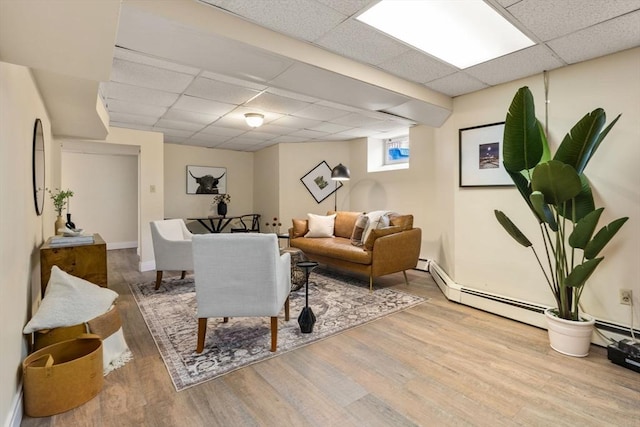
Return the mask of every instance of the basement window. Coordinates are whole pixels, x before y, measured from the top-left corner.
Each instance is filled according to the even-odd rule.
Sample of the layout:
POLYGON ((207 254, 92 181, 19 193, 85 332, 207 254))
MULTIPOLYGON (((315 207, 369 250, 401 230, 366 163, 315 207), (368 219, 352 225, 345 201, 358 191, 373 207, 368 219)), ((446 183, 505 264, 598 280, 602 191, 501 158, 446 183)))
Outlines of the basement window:
POLYGON ((372 172, 396 170, 409 168, 410 154, 410 147, 409 134, 397 136, 389 138, 368 138, 367 149, 367 165, 368 172, 372 172))
POLYGON ((410 150, 409 143, 409 136, 407 135, 397 137, 393 138, 383 139, 384 149, 384 159, 383 164, 386 165, 406 163, 409 163, 410 150))

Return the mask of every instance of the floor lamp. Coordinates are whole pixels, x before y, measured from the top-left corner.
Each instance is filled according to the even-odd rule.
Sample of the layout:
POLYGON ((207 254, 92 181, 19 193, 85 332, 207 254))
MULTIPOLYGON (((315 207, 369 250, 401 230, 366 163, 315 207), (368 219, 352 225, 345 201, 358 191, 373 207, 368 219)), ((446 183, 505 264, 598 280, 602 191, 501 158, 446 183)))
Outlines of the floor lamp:
MULTIPOLYGON (((350 172, 348 168, 340 163, 336 167, 332 169, 331 175, 331 179, 335 181, 348 181, 350 178, 350 172)), ((338 188, 336 188, 334 197, 334 211, 337 211, 337 192, 338 188)), ((337 187, 337 182, 336 185, 337 187)))

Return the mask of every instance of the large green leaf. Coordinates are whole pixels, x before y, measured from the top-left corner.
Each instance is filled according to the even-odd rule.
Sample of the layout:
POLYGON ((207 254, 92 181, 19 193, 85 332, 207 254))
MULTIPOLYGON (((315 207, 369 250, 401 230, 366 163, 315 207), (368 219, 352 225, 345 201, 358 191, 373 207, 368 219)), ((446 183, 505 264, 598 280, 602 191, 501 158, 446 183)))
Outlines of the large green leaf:
POLYGON ((619 114, 600 134, 597 139, 592 149, 591 154, 584 164, 583 169, 587 166, 588 162, 595 153, 604 139, 607 135, 611 129, 616 123, 621 116, 621 114, 619 114))
POLYGON ((518 228, 504 213, 498 210, 494 210, 495 215, 498 221, 503 227, 517 242, 526 247, 532 246, 532 244, 529 240, 518 228))
POLYGON ((606 115, 603 109, 598 108, 593 111, 585 115, 570 131, 564 138, 555 155, 554 159, 573 166, 578 173, 582 173, 588 161, 592 155, 597 141, 599 140, 600 132, 606 121, 606 115))
POLYGON ((598 258, 594 259, 591 259, 575 267, 571 273, 567 277, 564 282, 565 286, 575 287, 579 287, 583 286, 598 265, 604 258, 598 258))
POLYGON ((575 228, 569 237, 568 241, 571 247, 576 248, 584 249, 590 240, 594 232, 600 217, 604 209, 605 208, 600 208, 591 212, 578 221, 575 228))
POLYGON ((525 86, 519 89, 512 101, 505 121, 505 125, 503 141, 503 162, 507 170, 515 172, 531 169, 539 163, 543 152, 543 147, 540 130, 538 126, 538 121, 535 116, 535 109, 533 97, 528 87, 525 86))
POLYGON ((533 191, 539 191, 543 193, 545 197, 545 202, 557 206, 564 202, 573 198, 579 194, 582 188, 580 178, 572 167, 556 160, 540 164, 534 168, 531 184, 533 191))
POLYGON ((575 198, 568 201, 562 206, 558 206, 558 213, 574 222, 577 222, 585 216, 595 210, 595 204, 591 188, 588 180, 584 174, 580 174, 580 178, 582 189, 575 198), (575 202, 575 218, 573 218, 573 205, 575 202), (566 209, 566 215, 564 214, 566 209))
POLYGON ((541 163, 544 162, 551 160, 551 154, 549 146, 544 130, 542 123, 538 120, 537 123, 539 133, 543 149, 541 158, 539 162, 541 163))
POLYGON ((558 229, 557 223, 549 206, 545 203, 544 199, 544 195, 539 191, 531 192, 530 199, 531 203, 536 213, 538 218, 542 218, 550 227, 554 232, 558 229))
POLYGON ((613 221, 609 224, 598 231, 594 237, 586 246, 584 250, 584 256, 588 259, 594 259, 619 230, 628 219, 628 217, 624 217, 613 221))
POLYGON ((538 216, 530 200, 531 190, 530 184, 528 180, 522 173, 518 172, 511 172, 507 170, 507 172, 511 177, 516 187, 538 221, 543 223, 544 219, 538 216))

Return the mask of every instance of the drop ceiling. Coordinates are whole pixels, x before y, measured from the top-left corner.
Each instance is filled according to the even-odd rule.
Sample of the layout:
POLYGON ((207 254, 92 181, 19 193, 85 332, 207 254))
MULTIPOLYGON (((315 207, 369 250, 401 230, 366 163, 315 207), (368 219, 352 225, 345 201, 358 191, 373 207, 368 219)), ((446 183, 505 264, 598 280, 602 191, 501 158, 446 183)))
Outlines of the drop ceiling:
MULTIPOLYGON (((640 46, 640 0, 519 0, 489 0, 485 1, 535 42, 535 46, 462 70, 443 62, 379 32, 354 19, 377 0, 165 0, 161 1, 125 0, 120 3, 117 27, 100 34, 114 34, 109 78, 101 81, 100 96, 112 126, 163 132, 167 143, 252 151, 283 142, 338 141, 368 136, 379 137, 394 136, 417 124, 439 127, 451 113, 452 97, 634 47, 640 46), (242 117, 247 111, 265 114, 265 125, 252 131, 242 117)), ((9 46, 0 39, 0 59, 10 62, 18 54, 6 55, 9 46)), ((63 21, 56 26, 58 32, 66 31, 63 21)), ((66 127, 62 134, 74 136, 66 127)), ((91 40, 91 30, 84 35, 91 40)))

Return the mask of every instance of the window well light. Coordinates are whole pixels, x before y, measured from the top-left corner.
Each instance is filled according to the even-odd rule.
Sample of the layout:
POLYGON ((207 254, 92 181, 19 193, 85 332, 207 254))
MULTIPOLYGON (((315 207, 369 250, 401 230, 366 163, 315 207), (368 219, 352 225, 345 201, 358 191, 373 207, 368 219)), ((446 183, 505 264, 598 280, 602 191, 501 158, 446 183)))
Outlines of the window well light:
POLYGON ((257 113, 248 113, 244 114, 246 122, 250 127, 255 128, 260 127, 263 123, 264 119, 264 115, 257 113))
POLYGON ((383 0, 360 15, 357 19, 399 40, 461 69, 469 67, 536 44, 490 6, 481 0, 383 0))

